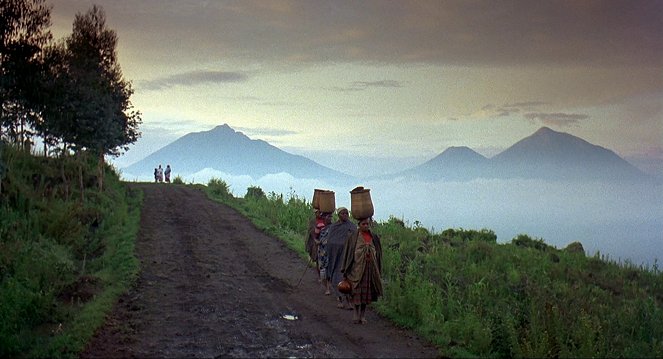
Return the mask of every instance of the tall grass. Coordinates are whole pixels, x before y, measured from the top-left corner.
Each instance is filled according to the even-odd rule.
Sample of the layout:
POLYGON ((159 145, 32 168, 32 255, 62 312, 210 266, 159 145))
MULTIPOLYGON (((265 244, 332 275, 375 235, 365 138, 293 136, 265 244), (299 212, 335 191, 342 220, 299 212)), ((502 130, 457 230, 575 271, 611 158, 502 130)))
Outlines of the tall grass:
MULTIPOLYGON (((497 244, 495 234, 489 230, 448 229, 436 234, 416 224, 411 226, 393 217, 376 225, 375 230, 382 238, 384 257, 383 272, 385 295, 375 306, 378 311, 398 324, 416 331, 437 345, 443 355, 454 357, 633 357, 663 357, 663 277, 656 264, 652 268, 616 263, 600 256, 586 257, 579 242, 561 250, 547 245, 543 239, 532 238, 524 234, 518 236, 509 243, 497 244)), ((222 197, 213 195, 215 185, 210 182, 207 193, 239 210, 265 231, 284 240, 303 257, 307 221, 312 214, 312 206, 293 192, 287 196, 271 193, 265 196, 255 196, 256 189, 248 189, 245 198, 235 198, 228 193, 222 197)))
POLYGON ((126 290, 137 274, 138 264, 134 256, 134 240, 137 232, 141 194, 129 191, 119 180, 112 168, 106 167, 106 189, 100 193, 96 186, 96 164, 67 156, 56 158, 37 156, 0 141, 0 161, 4 170, 0 175, 1 188, 0 197, 0 357, 75 357, 100 325, 120 294, 126 290), (80 183, 81 177, 84 185, 82 197, 80 183))

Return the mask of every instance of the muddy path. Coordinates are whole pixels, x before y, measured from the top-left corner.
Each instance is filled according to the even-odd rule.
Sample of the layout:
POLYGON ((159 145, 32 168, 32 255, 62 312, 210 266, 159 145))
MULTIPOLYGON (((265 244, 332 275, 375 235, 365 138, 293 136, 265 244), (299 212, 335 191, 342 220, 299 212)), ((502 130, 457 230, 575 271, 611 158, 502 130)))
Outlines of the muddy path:
POLYGON ((409 332, 396 327, 370 310, 365 325, 351 324, 352 311, 336 308, 334 297, 324 295, 313 269, 307 270, 301 283, 297 286, 305 267, 304 261, 277 239, 268 236, 257 229, 244 217, 231 208, 209 200, 202 191, 182 186, 161 184, 131 184, 144 191, 144 205, 136 247, 136 252, 141 264, 141 272, 135 286, 119 300, 106 324, 95 336, 80 357, 88 358, 131 357, 360 357, 437 357, 438 351, 409 332), (296 316, 297 320, 288 320, 283 316, 296 316))

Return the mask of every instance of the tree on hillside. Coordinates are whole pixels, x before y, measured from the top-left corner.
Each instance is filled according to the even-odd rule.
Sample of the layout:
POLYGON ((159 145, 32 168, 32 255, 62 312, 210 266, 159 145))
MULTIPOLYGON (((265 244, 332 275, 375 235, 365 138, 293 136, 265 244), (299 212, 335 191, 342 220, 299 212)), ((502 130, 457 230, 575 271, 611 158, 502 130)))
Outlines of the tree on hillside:
POLYGON ((9 138, 17 142, 23 142, 30 134, 30 130, 39 117, 40 88, 39 84, 42 65, 41 58, 42 49, 52 38, 49 28, 50 24, 50 12, 52 7, 45 4, 45 0, 1 0, 0 5, 0 97, 2 104, 0 115, 0 136, 5 130, 9 138))
MULTIPOLYGON (((68 73, 67 56, 67 50, 64 41, 60 41, 45 48, 43 52, 44 65, 42 69, 42 76, 41 117, 41 121, 36 122, 35 127, 41 135, 45 145, 49 145, 54 146, 63 141, 67 133, 73 132, 76 125, 73 116, 74 110, 72 106, 70 91, 73 88, 74 84, 68 73)), ((61 152, 66 153, 66 142, 61 152)))
POLYGON ((72 34, 66 40, 66 61, 67 67, 66 80, 69 85, 66 106, 60 114, 59 121, 64 121, 53 127, 59 129, 57 135, 65 142, 71 144, 76 152, 90 151, 99 157, 99 188, 103 187, 104 155, 117 155, 140 137, 138 127, 141 122, 140 113, 134 109, 130 100, 133 90, 130 83, 124 79, 116 56, 117 36, 114 30, 107 28, 105 14, 101 7, 94 5, 86 14, 79 13, 75 16, 72 34))

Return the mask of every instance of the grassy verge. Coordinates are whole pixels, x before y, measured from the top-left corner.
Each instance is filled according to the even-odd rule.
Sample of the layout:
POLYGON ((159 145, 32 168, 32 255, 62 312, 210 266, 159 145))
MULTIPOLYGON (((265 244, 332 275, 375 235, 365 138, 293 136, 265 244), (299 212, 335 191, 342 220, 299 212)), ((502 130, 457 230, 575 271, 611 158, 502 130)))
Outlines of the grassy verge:
POLYGON ((76 357, 99 326, 118 298, 133 282, 138 271, 138 264, 134 254, 134 243, 138 228, 141 194, 129 190, 110 167, 106 167, 104 191, 96 188, 96 164, 91 160, 67 157, 55 158, 36 156, 3 143, 0 152, 0 160, 2 164, 0 202, 0 357, 76 357))
MULTIPOLYGON (((586 257, 580 243, 576 242, 561 250, 548 245, 543 240, 520 235, 508 243, 497 243, 495 234, 489 230, 448 229, 437 234, 417 225, 410 226, 395 218, 376 224, 375 231, 381 235, 383 244, 385 296, 373 306, 384 316, 404 327, 410 328, 437 345, 446 357, 631 357, 663 357, 663 275, 657 267, 645 268, 626 263, 616 263, 600 256, 586 257)), ((283 195, 272 193, 266 195, 258 188, 248 188, 245 198, 236 198, 231 195, 225 182, 214 179, 205 188, 209 197, 234 207, 254 222, 257 227, 284 241, 304 258, 304 239, 307 221, 312 213, 311 205, 291 193, 286 200, 283 195)))

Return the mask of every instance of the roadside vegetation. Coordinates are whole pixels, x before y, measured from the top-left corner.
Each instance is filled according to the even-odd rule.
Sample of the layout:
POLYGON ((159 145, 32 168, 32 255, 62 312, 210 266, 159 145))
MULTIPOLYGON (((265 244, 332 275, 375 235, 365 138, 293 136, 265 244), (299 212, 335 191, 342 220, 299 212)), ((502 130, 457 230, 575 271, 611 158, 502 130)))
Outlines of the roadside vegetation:
POLYGON ((106 156, 118 155, 140 137, 141 113, 134 109, 130 100, 133 93, 131 83, 123 78, 116 54, 118 39, 115 32, 107 27, 103 9, 93 5, 88 12, 75 14, 71 34, 55 42, 50 29, 52 6, 45 0, 2 0, 0 4, 0 139, 0 357, 75 357, 84 346, 119 296, 133 280, 138 270, 133 248, 138 226, 140 194, 129 192, 106 161, 106 156))
POLYGON ((141 193, 128 190, 111 167, 104 165, 105 185, 101 191, 97 185, 98 166, 96 157, 79 156, 47 157, 36 155, 5 142, 0 142, 1 189, 0 194, 0 357, 76 357, 100 325, 120 295, 128 289, 138 273, 138 263, 134 255, 135 238, 138 230, 141 193))
MULTIPOLYGON (((394 217, 376 224, 374 230, 381 235, 383 246, 385 295, 374 307, 383 315, 399 325, 412 329, 438 346, 443 355, 453 357, 551 357, 582 358, 627 357, 663 357, 663 276, 655 262, 651 268, 615 262, 598 254, 587 258, 580 242, 575 242, 560 250, 547 244, 544 240, 521 234, 508 243, 497 243, 495 234, 489 230, 448 229, 437 233, 422 227, 416 222, 412 225, 394 217)), ((224 180, 211 179, 205 189, 210 197, 233 207, 249 218, 262 230, 281 239, 305 259, 304 242, 307 224, 312 212, 311 203, 293 192, 285 196, 274 193, 265 194, 259 187, 249 187, 244 198, 234 198, 224 180)))

